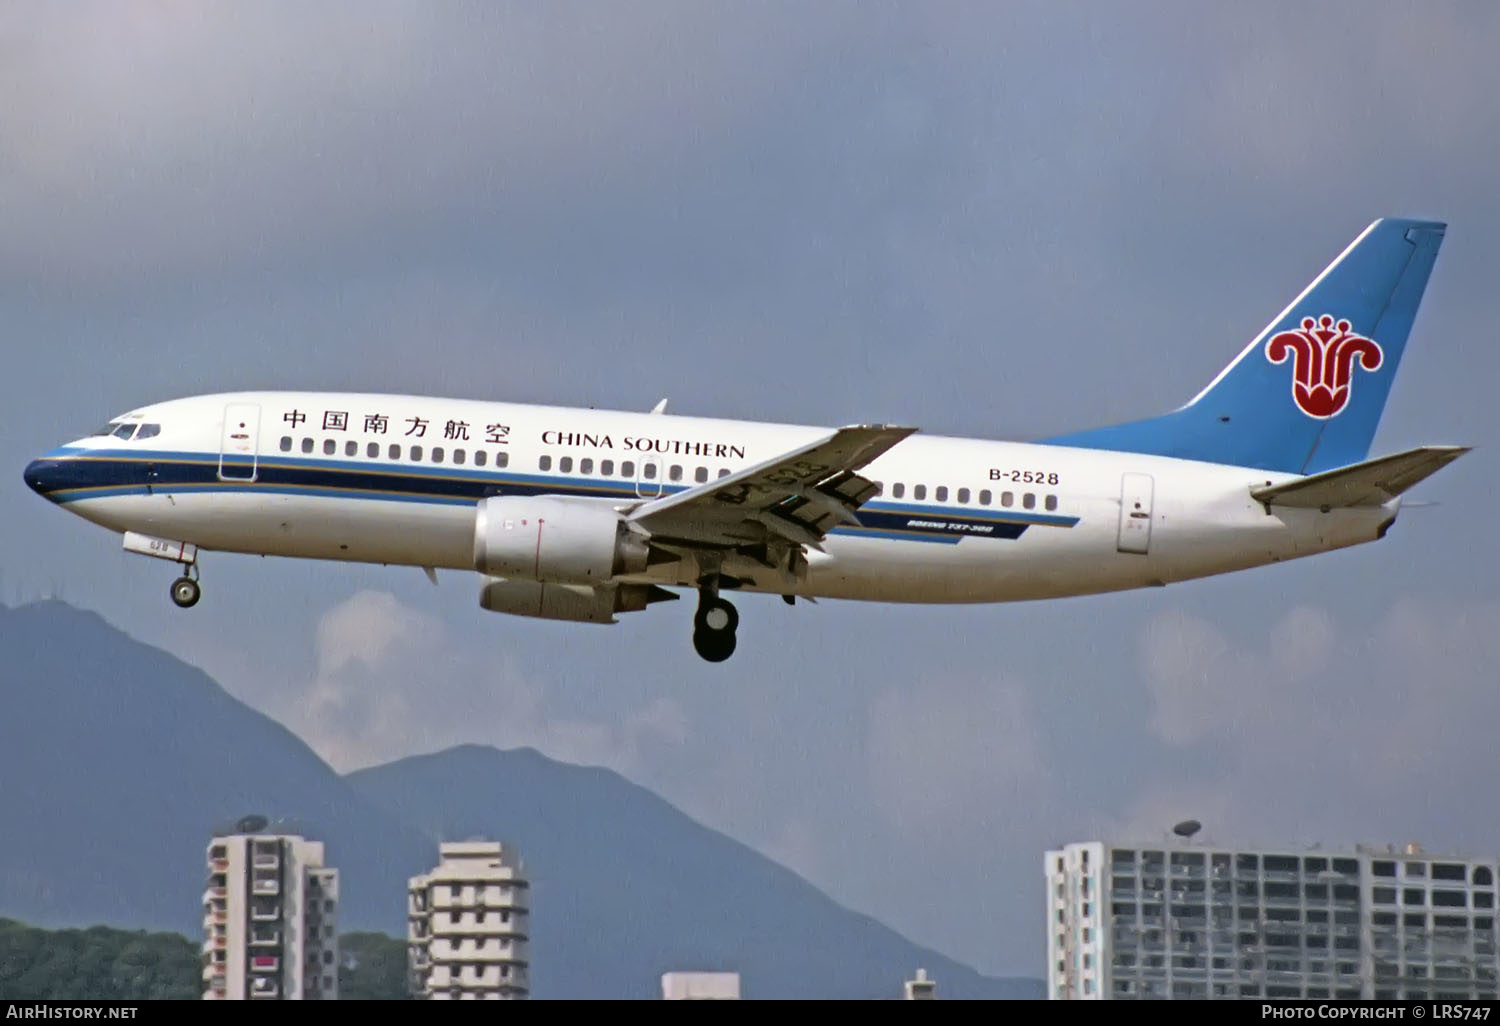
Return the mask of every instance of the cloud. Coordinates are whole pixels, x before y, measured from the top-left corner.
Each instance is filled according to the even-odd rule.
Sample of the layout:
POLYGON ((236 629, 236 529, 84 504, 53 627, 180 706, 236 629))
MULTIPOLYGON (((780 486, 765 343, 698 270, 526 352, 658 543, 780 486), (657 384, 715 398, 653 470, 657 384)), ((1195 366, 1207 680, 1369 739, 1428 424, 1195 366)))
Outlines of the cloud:
POLYGON ((576 208, 605 183, 640 190, 685 153, 734 138, 734 121, 760 117, 760 104, 856 13, 845 4, 800 11, 795 21, 764 18, 755 10, 682 3, 647 5, 617 12, 591 5, 420 4, 383 2, 192 4, 139 0, 133 2, 11 6, 0 25, 0 95, 6 96, 7 130, 0 138, 0 204, 15 216, 0 246, 0 264, 38 276, 88 273, 108 277, 269 266, 388 228, 428 230, 504 209, 519 215, 566 200, 576 208))
POLYGON ((1469 833, 1457 824, 1472 814, 1500 814, 1493 789, 1483 782, 1492 777, 1491 730, 1500 719, 1500 693, 1494 668, 1500 664, 1500 602, 1402 598, 1374 621, 1340 629, 1324 609, 1305 606, 1288 611, 1259 642, 1239 642, 1205 619, 1175 610, 1153 618, 1141 644, 1141 670, 1152 705, 1151 730, 1158 739, 1186 754, 1212 752, 1211 767, 1193 780, 1151 784, 1140 795, 1141 809, 1154 815, 1173 804, 1212 809, 1243 835, 1302 837, 1323 831, 1407 835, 1406 822, 1431 823, 1446 817, 1452 836, 1469 833))
POLYGON ((890 826, 909 836, 925 837, 929 831, 968 833, 980 826, 1042 804, 1047 759, 1025 687, 1019 681, 1000 676, 928 681, 909 688, 890 688, 875 698, 870 711, 866 754, 874 804, 890 826))
POLYGON ((549 712, 546 683, 526 674, 507 656, 488 652, 478 655, 467 649, 435 615, 406 606, 389 593, 364 590, 328 610, 319 621, 316 636, 317 675, 305 691, 277 695, 275 714, 340 771, 465 743, 482 743, 504 748, 531 746, 554 758, 575 764, 605 766, 626 774, 636 773, 655 749, 681 747, 692 738, 687 714, 672 700, 659 696, 614 724, 557 716, 549 712))
MULTIPOLYGON (((1248 179, 1269 179, 1285 190, 1318 178, 1342 181, 1372 160, 1404 159, 1407 169, 1427 166, 1472 143, 1478 125, 1496 125, 1496 109, 1488 100, 1500 83, 1500 72, 1482 56, 1500 28, 1500 12, 1490 7, 1439 5, 1416 8, 1401 4, 1363 4, 1355 15, 1335 7, 1295 8, 1298 31, 1286 32, 1285 23, 1262 10, 1203 12, 1184 26, 1194 42, 1214 49, 1198 88, 1180 90, 1192 142, 1180 149, 1191 158, 1211 160, 1217 170, 1248 179), (1332 67, 1347 69, 1343 75, 1329 74, 1332 67)), ((1480 169, 1451 167, 1449 172, 1476 174, 1480 169)))

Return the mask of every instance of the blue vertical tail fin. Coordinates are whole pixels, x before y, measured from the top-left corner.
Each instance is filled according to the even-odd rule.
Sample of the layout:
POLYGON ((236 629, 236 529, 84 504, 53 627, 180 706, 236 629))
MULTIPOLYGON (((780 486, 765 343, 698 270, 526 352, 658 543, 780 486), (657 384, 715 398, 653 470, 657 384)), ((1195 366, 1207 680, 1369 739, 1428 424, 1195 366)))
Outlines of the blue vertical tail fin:
POLYGON ((1043 444, 1137 452, 1310 475, 1366 459, 1446 228, 1442 222, 1383 219, 1373 223, 1289 305, 1202 392, 1182 408, 1154 418, 1046 439, 1043 444))

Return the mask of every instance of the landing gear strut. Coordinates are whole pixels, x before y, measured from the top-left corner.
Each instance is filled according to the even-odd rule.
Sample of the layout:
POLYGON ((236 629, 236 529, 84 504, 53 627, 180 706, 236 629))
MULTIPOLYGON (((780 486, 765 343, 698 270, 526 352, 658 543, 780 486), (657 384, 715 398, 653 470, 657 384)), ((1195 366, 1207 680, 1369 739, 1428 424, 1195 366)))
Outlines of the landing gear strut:
POLYGON ((700 585, 698 609, 694 618, 693 644, 698 654, 708 662, 723 662, 734 652, 736 645, 736 631, 739 620, 737 610, 732 604, 718 596, 718 580, 715 576, 700 585))
POLYGON ((201 596, 201 588, 195 577, 188 574, 196 574, 195 565, 188 565, 185 570, 184 575, 175 580, 171 587, 171 596, 174 603, 181 608, 190 608, 198 602, 201 596))

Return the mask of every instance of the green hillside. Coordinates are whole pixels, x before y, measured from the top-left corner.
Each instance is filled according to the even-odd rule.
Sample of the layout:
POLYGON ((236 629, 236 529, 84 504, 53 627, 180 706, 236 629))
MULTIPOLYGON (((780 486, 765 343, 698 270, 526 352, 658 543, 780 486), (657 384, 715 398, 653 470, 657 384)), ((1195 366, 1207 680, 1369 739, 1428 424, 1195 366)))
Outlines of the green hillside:
POLYGON ((176 933, 120 930, 102 926, 51 931, 0 918, 0 999, 43 1000, 135 1000, 196 999, 201 995, 199 946, 176 933))

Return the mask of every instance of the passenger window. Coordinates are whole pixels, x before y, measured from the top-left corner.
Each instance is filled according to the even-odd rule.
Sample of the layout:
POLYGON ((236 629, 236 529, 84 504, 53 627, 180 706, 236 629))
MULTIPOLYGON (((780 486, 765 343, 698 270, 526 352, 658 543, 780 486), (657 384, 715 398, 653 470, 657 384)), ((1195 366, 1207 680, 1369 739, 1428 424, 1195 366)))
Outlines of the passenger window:
POLYGON ((642 465, 642 475, 647 479, 655 479, 657 475, 657 465, 653 462, 649 462, 642 465))
POLYGON ((892 487, 892 496, 898 499, 903 498, 905 494, 905 487, 904 483, 895 483, 892 487))
POLYGON ((473 462, 476 467, 484 467, 487 462, 487 453, 483 450, 478 450, 474 455, 474 460, 473 462))
POLYGON ((699 466, 695 472, 695 481, 698 483, 706 483, 709 476, 708 468, 699 466))
POLYGON ((581 474, 590 475, 593 473, 593 460, 590 458, 583 458, 579 464, 579 470, 581 474))
POLYGON ((292 450, 293 441, 290 436, 283 436, 280 441, 280 450, 284 452, 288 452, 292 450))
POLYGON ((1058 500, 1056 495, 1052 495, 1048 494, 1045 499, 1045 508, 1049 511, 1055 511, 1058 506, 1058 500))
POLYGON ((345 455, 351 457, 357 455, 358 447, 358 442, 351 440, 346 442, 345 451, 345 455))
POLYGON ((392 460, 400 460, 402 451, 400 444, 391 444, 388 449, 388 458, 392 460))
POLYGON ((674 482, 678 482, 682 480, 683 474, 683 468, 679 465, 672 465, 669 472, 670 480, 674 482))
POLYGON ((444 460, 445 452, 442 447, 432 447, 430 457, 433 463, 442 463, 444 460))
POLYGON ((573 469, 573 458, 569 456, 565 456, 558 459, 558 467, 560 472, 567 473, 571 473, 573 469))
POLYGON ((729 468, 721 468, 718 473, 718 478, 721 478, 729 476, 730 472, 729 468))
POLYGON ((423 454, 423 448, 420 446, 411 446, 409 451, 410 459, 414 461, 421 461, 423 454))
POLYGON ((160 424, 142 424, 136 436, 136 440, 141 440, 157 436, 160 432, 160 424))
POLYGON ((1025 493, 1023 499, 1023 507, 1029 510, 1034 509, 1036 504, 1036 497, 1034 493, 1025 493))
POLYGON ((1001 496, 1001 506, 1006 507, 1011 507, 1014 502, 1014 497, 1013 493, 1009 491, 1004 491, 1001 496))
POLYGON ((323 447, 323 451, 325 455, 332 455, 336 454, 337 444, 334 439, 325 439, 323 447))
POLYGON ((539 458, 538 465, 540 470, 545 471, 550 471, 552 464, 552 457, 549 455, 544 455, 539 458))
POLYGON ((508 466, 508 453, 504 451, 496 452, 495 459, 495 467, 502 468, 508 466))
POLYGON ((925 484, 918 484, 913 487, 913 498, 916 500, 925 500, 927 490, 925 484))
POLYGON ((633 461, 623 461, 621 464, 621 476, 627 478, 633 477, 635 473, 635 465, 633 461))
POLYGON ((979 494, 979 501, 982 506, 990 506, 992 502, 992 492, 989 490, 981 490, 979 494))
POLYGON ((948 497, 948 488, 945 486, 938 486, 935 491, 935 499, 938 501, 946 501, 948 497))
POLYGON ((455 449, 452 454, 452 462, 457 465, 461 465, 465 464, 467 458, 465 450, 461 449, 455 449))
POLYGON ((970 490, 967 488, 960 488, 957 493, 957 498, 958 502, 966 504, 970 501, 970 490))
POLYGON ((380 448, 379 443, 373 442, 367 443, 366 454, 367 458, 374 459, 378 458, 380 453, 380 448))
POLYGON ((113 431, 113 436, 125 440, 129 440, 133 435, 136 426, 133 424, 122 424, 113 431))
POLYGON ((614 470, 614 460, 606 459, 601 461, 600 466, 600 472, 604 477, 613 476, 614 470))

